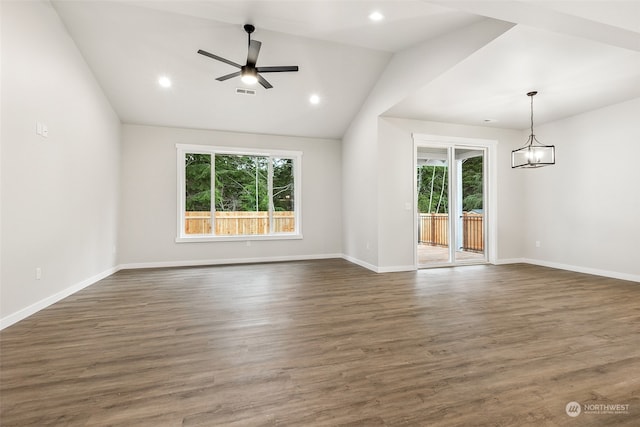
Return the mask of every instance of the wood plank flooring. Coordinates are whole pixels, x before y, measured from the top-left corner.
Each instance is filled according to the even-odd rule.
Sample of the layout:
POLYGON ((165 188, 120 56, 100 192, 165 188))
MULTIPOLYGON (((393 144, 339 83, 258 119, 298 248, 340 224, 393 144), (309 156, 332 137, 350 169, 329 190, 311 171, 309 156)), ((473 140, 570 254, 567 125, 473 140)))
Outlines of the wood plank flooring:
POLYGON ((640 284, 528 265, 474 266, 377 275, 341 259, 284 263, 122 271, 0 332, 0 426, 274 426, 640 426, 640 284), (570 418, 564 408, 572 400, 584 404, 628 404, 627 413, 611 414, 584 413, 570 418))

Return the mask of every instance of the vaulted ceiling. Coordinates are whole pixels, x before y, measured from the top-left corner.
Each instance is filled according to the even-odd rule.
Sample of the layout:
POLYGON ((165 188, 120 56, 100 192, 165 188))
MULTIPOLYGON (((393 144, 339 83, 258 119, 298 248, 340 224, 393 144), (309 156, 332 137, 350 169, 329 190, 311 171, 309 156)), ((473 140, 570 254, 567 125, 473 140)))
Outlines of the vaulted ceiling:
POLYGON ((401 0, 212 1, 52 0, 54 6, 122 121, 129 123, 274 134, 341 138, 392 56, 424 42, 488 18, 519 24, 410 95, 385 113, 389 116, 517 129, 529 126, 529 90, 540 91, 535 100, 536 123, 541 124, 640 96, 640 1, 435 1, 401 0), (195 53, 202 49, 244 65, 247 54, 247 39, 242 27, 246 22, 257 26, 253 38, 262 42, 258 66, 299 65, 300 72, 265 75, 275 88, 267 90, 257 85, 255 95, 236 95, 236 88, 246 87, 238 78, 220 82, 214 78, 236 71, 233 67, 195 53), (173 83, 169 89, 158 86, 158 77, 167 75, 173 83), (373 10, 384 14, 384 19, 375 23, 367 17, 373 10), (313 93, 321 98, 316 106, 308 101, 313 93))

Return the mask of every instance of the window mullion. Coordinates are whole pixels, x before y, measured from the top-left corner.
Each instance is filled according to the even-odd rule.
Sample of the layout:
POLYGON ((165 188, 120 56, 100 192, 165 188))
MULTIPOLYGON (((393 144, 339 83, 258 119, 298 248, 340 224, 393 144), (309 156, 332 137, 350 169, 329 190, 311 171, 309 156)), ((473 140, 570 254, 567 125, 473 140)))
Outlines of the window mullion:
POLYGON ((273 213, 274 209, 273 196, 273 157, 270 156, 268 159, 268 205, 269 227, 269 234, 274 234, 275 230, 274 223, 274 217, 273 213))
POLYGON ((211 235, 216 235, 216 228, 215 211, 216 213, 215 200, 216 190, 215 185, 216 181, 215 160, 215 153, 211 153, 210 160, 211 162, 210 171, 210 223, 211 235))
POLYGON ((178 148, 178 171, 179 175, 178 184, 178 192, 179 208, 178 219, 178 236, 182 237, 186 235, 186 228, 185 230, 186 218, 185 210, 186 204, 186 152, 185 152, 178 148))

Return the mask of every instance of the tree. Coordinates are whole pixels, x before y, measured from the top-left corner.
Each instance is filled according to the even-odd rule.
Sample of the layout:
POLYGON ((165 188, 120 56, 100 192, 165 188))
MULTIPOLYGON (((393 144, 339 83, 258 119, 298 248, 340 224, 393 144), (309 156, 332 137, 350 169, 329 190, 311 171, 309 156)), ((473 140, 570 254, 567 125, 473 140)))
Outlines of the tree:
POLYGON ((273 158, 273 200, 274 210, 279 211, 294 211, 294 186, 293 163, 293 159, 287 159, 273 158))
POLYGON ((186 195, 185 199, 187 211, 211 211, 211 193, 210 189, 211 185, 211 154, 202 154, 186 153, 185 165, 186 195))
POLYGON ((483 156, 478 156, 464 160, 462 168, 462 182, 463 210, 468 212, 474 209, 483 209, 483 156))
MULTIPOLYGON (((215 187, 214 206, 216 211, 268 211, 270 202, 269 197, 269 164, 271 164, 273 175, 272 183, 273 207, 275 211, 292 211, 294 207, 294 188, 293 159, 246 155, 224 154, 215 154, 214 159, 215 178, 214 183, 215 187)), ((186 211, 211 211, 211 155, 187 153, 185 169, 186 193, 186 211)))
POLYGON ((260 156, 234 155, 215 155, 215 206, 217 211, 268 211, 268 182, 268 158, 260 156))
POLYGON ((420 167, 418 171, 418 207, 420 212, 425 213, 448 213, 448 181, 446 178, 449 169, 445 166, 425 166, 420 167))
MULTIPOLYGON (((417 175, 418 179, 417 185, 418 191, 418 208, 420 213, 448 213, 448 179, 447 181, 448 170, 448 166, 425 166, 418 167, 417 175)), ((470 211, 474 209, 483 209, 483 156, 470 158, 462 161, 462 185, 463 211, 470 211)))

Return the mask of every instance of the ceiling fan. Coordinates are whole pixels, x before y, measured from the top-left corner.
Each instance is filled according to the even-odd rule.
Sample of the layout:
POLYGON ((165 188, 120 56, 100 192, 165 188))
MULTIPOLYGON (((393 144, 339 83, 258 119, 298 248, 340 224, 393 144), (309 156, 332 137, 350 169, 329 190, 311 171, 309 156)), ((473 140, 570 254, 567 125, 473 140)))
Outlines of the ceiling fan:
POLYGON ((244 28, 248 35, 248 52, 246 65, 242 66, 241 65, 229 60, 200 49, 198 53, 233 66, 241 70, 219 77, 215 80, 223 81, 240 76, 242 81, 246 84, 254 84, 258 81, 266 90, 274 87, 259 74, 263 73, 286 72, 296 72, 299 70, 298 66, 277 66, 257 67, 256 65, 261 46, 261 42, 256 40, 251 40, 251 35, 255 30, 254 25, 246 24, 244 28))

